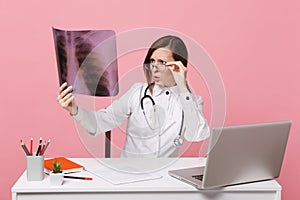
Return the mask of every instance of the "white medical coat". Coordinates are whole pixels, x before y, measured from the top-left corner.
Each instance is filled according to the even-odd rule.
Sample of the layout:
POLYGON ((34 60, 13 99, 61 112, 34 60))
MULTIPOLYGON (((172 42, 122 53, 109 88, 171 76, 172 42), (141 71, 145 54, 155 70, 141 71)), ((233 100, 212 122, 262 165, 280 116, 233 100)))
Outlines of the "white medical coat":
POLYGON ((144 101, 145 116, 141 108, 141 99, 144 95, 147 83, 136 83, 121 97, 113 102, 110 106, 105 109, 101 109, 97 111, 89 111, 79 107, 77 115, 72 117, 91 134, 94 135, 105 132, 121 125, 128 118, 126 134, 126 142, 121 157, 173 157, 178 156, 179 147, 174 144, 174 139, 178 138, 181 129, 181 134, 183 138, 189 141, 199 141, 205 139, 209 136, 210 131, 206 120, 203 116, 202 109, 203 101, 200 96, 196 96, 190 93, 179 93, 178 86, 170 87, 162 87, 154 84, 152 96, 148 90, 146 95, 151 95, 158 109, 153 114, 153 106, 151 101, 148 97, 144 101), (162 125, 158 128, 152 127, 153 119, 157 116, 162 125), (182 118, 182 110, 184 114, 184 121, 182 118))

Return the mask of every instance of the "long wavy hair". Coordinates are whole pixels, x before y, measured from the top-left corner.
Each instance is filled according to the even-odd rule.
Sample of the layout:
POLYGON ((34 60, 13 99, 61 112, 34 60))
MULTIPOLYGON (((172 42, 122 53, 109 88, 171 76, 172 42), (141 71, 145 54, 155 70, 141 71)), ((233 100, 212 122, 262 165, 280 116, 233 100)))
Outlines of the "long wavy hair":
POLYGON ((144 71, 147 81, 150 92, 152 93, 153 89, 152 78, 152 74, 151 70, 147 70, 147 65, 150 65, 150 59, 154 51, 160 48, 165 48, 170 50, 175 61, 181 61, 184 66, 187 67, 188 59, 188 54, 186 46, 180 37, 169 35, 160 38, 153 43, 149 49, 144 61, 143 66, 144 71))

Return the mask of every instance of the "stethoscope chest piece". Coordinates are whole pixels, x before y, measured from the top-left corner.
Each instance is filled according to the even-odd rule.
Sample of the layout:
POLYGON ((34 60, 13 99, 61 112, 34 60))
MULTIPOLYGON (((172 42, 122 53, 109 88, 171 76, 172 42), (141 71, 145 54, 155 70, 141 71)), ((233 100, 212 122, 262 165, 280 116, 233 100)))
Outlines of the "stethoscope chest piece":
POLYGON ((179 138, 174 139, 174 142, 175 146, 181 146, 183 144, 183 140, 180 136, 179 138))

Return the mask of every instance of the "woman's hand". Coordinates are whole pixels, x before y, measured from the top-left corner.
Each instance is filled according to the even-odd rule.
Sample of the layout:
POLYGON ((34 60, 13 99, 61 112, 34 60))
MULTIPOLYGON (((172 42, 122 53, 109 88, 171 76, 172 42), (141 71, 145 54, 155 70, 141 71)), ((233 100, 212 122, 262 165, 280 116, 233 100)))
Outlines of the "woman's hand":
POLYGON ((186 81, 187 69, 182 63, 181 61, 174 61, 170 62, 167 62, 166 65, 171 71, 175 80, 176 83, 179 88, 180 92, 188 92, 187 83, 186 81))
POLYGON ((71 115, 76 115, 78 111, 78 107, 76 103, 74 101, 75 96, 71 93, 73 89, 72 86, 67 87, 67 83, 65 82, 60 86, 57 98, 57 100, 61 106, 63 108, 68 111, 71 115))

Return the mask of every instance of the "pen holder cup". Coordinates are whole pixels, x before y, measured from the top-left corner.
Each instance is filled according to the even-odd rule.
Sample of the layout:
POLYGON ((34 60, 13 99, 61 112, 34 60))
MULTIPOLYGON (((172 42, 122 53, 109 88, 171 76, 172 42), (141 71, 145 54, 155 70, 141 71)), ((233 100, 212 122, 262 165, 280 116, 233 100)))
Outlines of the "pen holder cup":
POLYGON ((35 154, 32 155, 34 156, 26 156, 26 162, 27 176, 27 180, 30 181, 42 181, 44 177, 44 155, 40 156, 35 156, 35 154))

